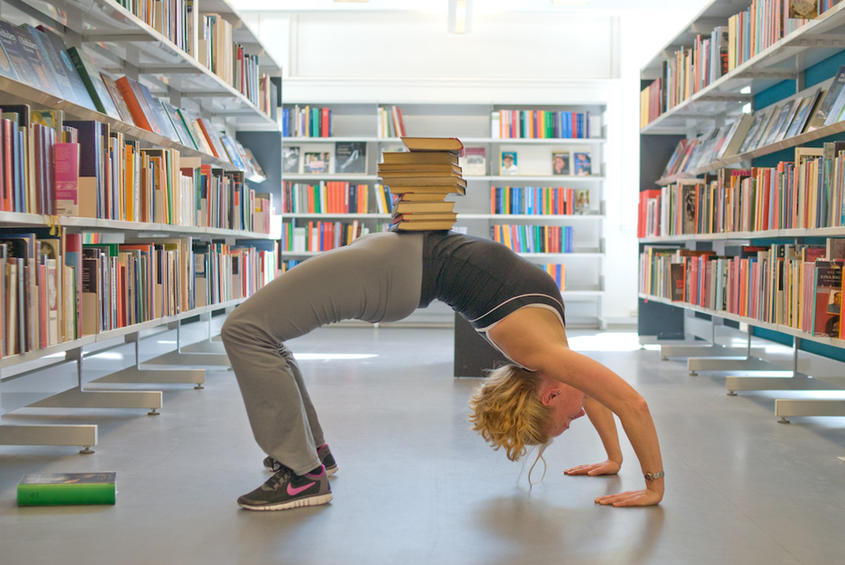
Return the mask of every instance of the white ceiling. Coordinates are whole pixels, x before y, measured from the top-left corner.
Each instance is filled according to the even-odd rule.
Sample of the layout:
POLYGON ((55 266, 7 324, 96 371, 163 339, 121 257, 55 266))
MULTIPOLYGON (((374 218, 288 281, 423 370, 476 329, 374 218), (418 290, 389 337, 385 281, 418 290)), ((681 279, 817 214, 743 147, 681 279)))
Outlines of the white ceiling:
MULTIPOLYGON (((586 12, 608 14, 620 14, 636 12, 656 12, 666 9, 668 0, 466 0, 475 14, 502 14, 522 12, 545 13, 586 12)), ((450 0, 370 0, 363 2, 328 0, 231 0, 235 7, 248 11, 285 12, 354 11, 401 11, 439 13, 446 13, 450 0)), ((714 0, 676 0, 672 6, 676 11, 679 4, 687 4, 693 13, 714 0)))

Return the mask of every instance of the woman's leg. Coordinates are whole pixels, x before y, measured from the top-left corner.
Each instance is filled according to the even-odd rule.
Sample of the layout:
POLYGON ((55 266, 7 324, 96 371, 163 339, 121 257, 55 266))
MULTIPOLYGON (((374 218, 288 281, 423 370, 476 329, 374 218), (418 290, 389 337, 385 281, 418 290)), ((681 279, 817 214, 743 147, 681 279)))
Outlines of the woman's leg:
POLYGON ((420 301, 422 237, 415 234, 383 233, 363 238, 349 246, 321 254, 304 262, 264 287, 230 314, 222 330, 222 338, 240 386, 255 439, 265 452, 301 476, 319 466, 316 450, 322 431, 295 362, 285 348, 284 342, 325 324, 351 318, 373 321, 399 319, 411 313, 420 301))

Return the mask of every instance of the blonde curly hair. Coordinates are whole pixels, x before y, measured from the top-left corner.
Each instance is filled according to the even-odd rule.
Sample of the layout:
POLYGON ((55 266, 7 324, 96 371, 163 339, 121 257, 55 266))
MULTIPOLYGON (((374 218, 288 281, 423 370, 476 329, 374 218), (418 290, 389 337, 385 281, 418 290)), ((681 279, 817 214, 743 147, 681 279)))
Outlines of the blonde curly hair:
POLYGON ((537 445, 546 446, 552 439, 549 430, 552 410, 547 406, 543 405, 538 396, 539 374, 524 369, 509 363, 492 371, 485 381, 474 393, 470 400, 471 413, 469 417, 473 430, 477 431, 496 450, 503 447, 509 460, 516 461, 527 452, 526 446, 537 445))

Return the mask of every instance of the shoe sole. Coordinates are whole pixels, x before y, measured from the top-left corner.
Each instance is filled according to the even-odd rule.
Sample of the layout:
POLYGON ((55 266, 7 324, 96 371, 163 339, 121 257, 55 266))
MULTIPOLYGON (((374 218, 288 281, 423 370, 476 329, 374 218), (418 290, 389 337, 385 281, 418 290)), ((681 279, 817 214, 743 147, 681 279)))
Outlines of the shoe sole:
POLYGON ((283 503, 263 505, 259 506, 238 503, 242 508, 253 511, 272 511, 292 509, 303 507, 323 505, 329 503, 333 498, 332 492, 322 495, 307 497, 283 503))

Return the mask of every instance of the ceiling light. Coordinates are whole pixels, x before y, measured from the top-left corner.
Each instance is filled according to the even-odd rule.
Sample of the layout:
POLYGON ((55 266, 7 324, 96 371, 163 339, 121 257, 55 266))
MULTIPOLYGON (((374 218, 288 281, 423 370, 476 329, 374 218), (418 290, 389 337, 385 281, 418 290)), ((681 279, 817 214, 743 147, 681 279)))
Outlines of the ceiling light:
POLYGON ((470 32, 470 24, 472 4, 472 0, 449 0, 448 25, 448 31, 451 33, 462 34, 470 32))

